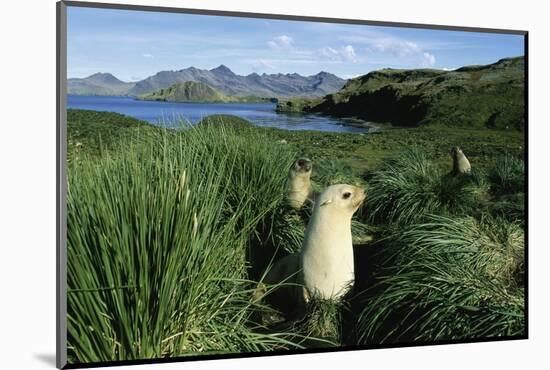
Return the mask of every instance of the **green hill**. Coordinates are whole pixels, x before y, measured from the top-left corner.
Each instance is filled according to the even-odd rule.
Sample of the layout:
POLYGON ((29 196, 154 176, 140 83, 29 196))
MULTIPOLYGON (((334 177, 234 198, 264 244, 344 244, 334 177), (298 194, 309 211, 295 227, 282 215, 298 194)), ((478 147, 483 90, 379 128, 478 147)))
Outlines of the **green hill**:
POLYGON ((216 103, 250 102, 262 102, 268 100, 264 98, 250 97, 243 97, 227 96, 209 85, 201 82, 188 81, 180 83, 177 83, 166 88, 162 88, 150 93, 138 96, 138 99, 143 100, 148 100, 174 102, 216 103))
POLYGON ((342 117, 356 117, 376 122, 387 122, 402 126, 414 126, 428 124, 439 124, 451 126, 510 129, 522 129, 524 125, 524 57, 503 59, 491 65, 463 67, 452 71, 429 69, 400 70, 396 69, 382 69, 350 80, 339 92, 317 99, 307 101, 301 98, 278 102, 277 112, 304 113, 319 113, 342 117))

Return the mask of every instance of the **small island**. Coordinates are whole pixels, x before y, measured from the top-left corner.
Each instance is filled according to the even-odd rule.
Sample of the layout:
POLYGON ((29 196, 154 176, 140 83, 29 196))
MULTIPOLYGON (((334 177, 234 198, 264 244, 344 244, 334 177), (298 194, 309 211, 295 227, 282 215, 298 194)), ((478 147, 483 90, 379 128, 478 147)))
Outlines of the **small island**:
POLYGON ((148 100, 155 101, 176 102, 205 103, 252 103, 269 102, 273 99, 263 97, 247 96, 228 96, 207 84, 202 82, 188 81, 174 84, 166 88, 162 88, 149 93, 137 96, 137 100, 148 100))

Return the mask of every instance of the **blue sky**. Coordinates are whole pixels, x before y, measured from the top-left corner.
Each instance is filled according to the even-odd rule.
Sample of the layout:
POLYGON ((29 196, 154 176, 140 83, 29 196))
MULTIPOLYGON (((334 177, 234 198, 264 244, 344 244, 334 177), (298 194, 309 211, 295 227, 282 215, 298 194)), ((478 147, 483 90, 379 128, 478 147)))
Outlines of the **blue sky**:
POLYGON ((163 70, 178 70, 192 66, 203 69, 212 69, 223 63, 238 74, 245 75, 252 73, 297 73, 308 76, 325 70, 347 79, 379 68, 420 68, 424 67, 451 69, 467 65, 492 63, 504 57, 524 55, 523 36, 513 35, 340 24, 166 13, 68 7, 68 77, 85 77, 97 72, 110 72, 123 81, 137 81, 163 70))

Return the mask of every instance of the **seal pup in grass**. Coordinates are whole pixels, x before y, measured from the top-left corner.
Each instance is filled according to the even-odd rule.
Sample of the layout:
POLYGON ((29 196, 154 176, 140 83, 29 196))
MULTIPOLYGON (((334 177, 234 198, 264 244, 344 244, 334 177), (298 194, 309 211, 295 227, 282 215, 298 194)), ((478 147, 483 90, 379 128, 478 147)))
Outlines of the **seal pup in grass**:
POLYGON ((363 189, 355 186, 344 184, 328 186, 317 198, 315 202, 312 215, 307 227, 301 251, 287 256, 276 262, 266 275, 263 283, 258 288, 255 295, 258 300, 267 292, 266 285, 275 285, 272 293, 273 301, 278 301, 297 310, 303 309, 312 298, 329 299, 337 300, 349 291, 354 281, 354 263, 351 226, 352 217, 365 199, 365 193, 363 189))
POLYGON ((471 174, 471 166, 469 161, 465 155, 460 147, 456 146, 451 149, 451 156, 453 160, 453 172, 452 170, 453 175, 465 174, 467 175, 471 174))
POLYGON ((289 206, 295 210, 299 210, 308 200, 312 201, 313 197, 313 193, 310 179, 312 171, 312 163, 310 159, 306 158, 299 158, 290 167, 286 183, 286 187, 285 198, 289 206))
POLYGON ((337 299, 343 296, 351 287, 354 281, 354 263, 351 226, 352 217, 361 205, 365 198, 365 192, 362 188, 345 184, 331 185, 323 191, 315 203, 312 217, 306 230, 303 246, 301 252, 301 263, 304 285, 309 296, 324 299, 337 299))

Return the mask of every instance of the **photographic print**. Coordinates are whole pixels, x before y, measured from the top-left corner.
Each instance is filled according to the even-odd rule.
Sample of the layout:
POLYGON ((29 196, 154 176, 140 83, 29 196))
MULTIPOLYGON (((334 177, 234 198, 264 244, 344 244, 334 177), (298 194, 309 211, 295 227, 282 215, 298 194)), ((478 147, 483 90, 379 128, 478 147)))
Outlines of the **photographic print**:
POLYGON ((68 2, 59 4, 60 39, 61 113, 65 198, 61 255, 67 257, 60 278, 66 289, 60 292, 62 365, 68 367, 311 352, 527 338, 526 311, 527 32, 494 30, 139 7, 68 2))

